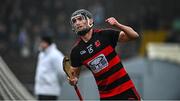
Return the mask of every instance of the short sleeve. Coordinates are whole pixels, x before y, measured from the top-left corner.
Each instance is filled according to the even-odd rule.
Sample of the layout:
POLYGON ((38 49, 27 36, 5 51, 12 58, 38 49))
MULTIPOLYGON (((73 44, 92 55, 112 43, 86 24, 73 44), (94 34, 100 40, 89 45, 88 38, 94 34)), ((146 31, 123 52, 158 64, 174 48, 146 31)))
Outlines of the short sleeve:
POLYGON ((103 31, 103 33, 108 39, 108 41, 109 39, 111 44, 114 48, 117 44, 118 40, 120 31, 115 30, 111 29, 107 29, 103 31))
POLYGON ((80 67, 82 64, 80 60, 80 55, 79 55, 77 50, 73 49, 72 50, 70 55, 71 65, 74 67, 80 67))

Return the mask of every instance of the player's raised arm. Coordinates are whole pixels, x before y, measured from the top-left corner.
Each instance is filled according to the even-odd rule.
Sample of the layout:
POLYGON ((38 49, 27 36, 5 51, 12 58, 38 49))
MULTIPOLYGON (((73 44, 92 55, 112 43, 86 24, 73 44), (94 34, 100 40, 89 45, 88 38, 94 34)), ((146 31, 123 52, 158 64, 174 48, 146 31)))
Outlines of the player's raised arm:
POLYGON ((116 27, 120 30, 122 31, 118 34, 120 34, 118 39, 120 43, 121 42, 124 42, 129 41, 135 39, 139 37, 138 33, 135 31, 130 27, 122 24, 117 21, 114 17, 109 17, 111 18, 106 19, 106 22, 110 24, 111 26, 115 26, 116 27))

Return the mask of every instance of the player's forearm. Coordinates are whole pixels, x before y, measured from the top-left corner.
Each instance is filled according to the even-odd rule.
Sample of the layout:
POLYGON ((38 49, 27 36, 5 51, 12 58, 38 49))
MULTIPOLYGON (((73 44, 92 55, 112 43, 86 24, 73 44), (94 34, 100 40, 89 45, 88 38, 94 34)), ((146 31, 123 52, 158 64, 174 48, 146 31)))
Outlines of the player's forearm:
POLYGON ((114 25, 116 26, 114 27, 116 27, 124 32, 130 39, 134 39, 139 37, 139 34, 130 27, 119 23, 118 23, 114 25))

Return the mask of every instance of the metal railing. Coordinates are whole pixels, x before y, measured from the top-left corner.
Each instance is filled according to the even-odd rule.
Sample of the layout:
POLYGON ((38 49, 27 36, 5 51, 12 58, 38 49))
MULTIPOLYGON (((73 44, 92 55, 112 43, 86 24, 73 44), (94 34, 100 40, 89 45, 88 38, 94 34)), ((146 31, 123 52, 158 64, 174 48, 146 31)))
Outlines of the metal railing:
POLYGON ((1 57, 0 58, 0 94, 2 98, 3 99, 0 99, 1 100, 13 100, 11 101, 20 100, 24 100, 22 101, 29 100, 35 100, 35 99, 27 90, 16 77, 11 70, 10 70, 1 57))

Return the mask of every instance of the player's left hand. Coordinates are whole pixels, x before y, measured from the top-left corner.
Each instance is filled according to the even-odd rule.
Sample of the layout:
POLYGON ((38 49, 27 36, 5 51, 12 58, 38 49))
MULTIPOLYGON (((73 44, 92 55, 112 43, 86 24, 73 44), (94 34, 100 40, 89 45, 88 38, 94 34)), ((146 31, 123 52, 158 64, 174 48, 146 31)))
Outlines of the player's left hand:
POLYGON ((104 21, 113 26, 114 26, 118 24, 118 21, 113 17, 109 17, 111 18, 108 18, 104 21))

